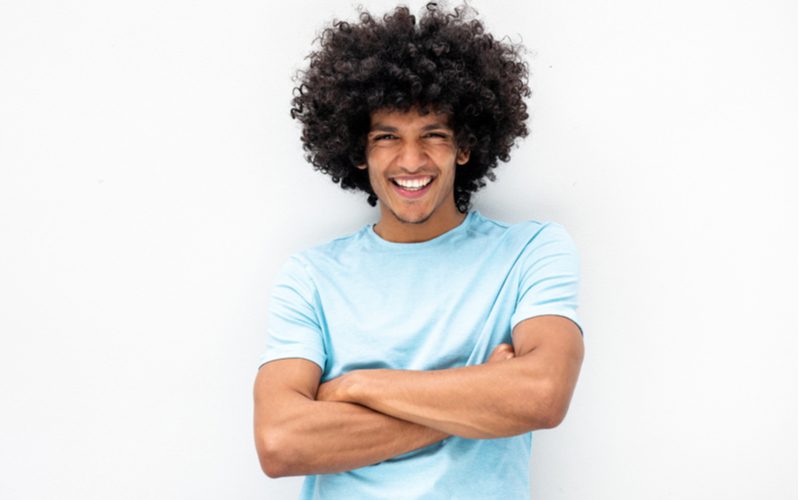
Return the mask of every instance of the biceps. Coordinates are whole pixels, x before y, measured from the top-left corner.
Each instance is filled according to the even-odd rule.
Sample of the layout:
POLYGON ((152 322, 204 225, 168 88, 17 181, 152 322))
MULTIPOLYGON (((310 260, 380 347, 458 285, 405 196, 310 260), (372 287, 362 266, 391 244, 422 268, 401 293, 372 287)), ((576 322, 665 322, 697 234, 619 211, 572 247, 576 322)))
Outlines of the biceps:
POLYGON ((537 414, 545 424, 543 428, 551 428, 559 425, 566 415, 577 381, 583 358, 583 338, 577 325, 565 317, 550 315, 530 318, 520 322, 512 333, 515 351, 533 383, 531 395, 537 406, 537 414))
POLYGON ((254 386, 254 429, 257 449, 262 468, 270 477, 277 477, 283 473, 283 463, 287 440, 286 436, 291 435, 290 428, 307 409, 315 398, 321 374, 321 370, 317 364, 309 360, 301 358, 285 358, 267 362, 260 367, 254 386))
POLYGON ((583 338, 577 325, 565 317, 553 315, 546 315, 526 319, 517 324, 513 331, 512 336, 516 356, 530 359, 530 367, 537 377, 545 377, 556 391, 570 397, 577 381, 584 354, 583 338))
POLYGON ((317 391, 321 376, 321 369, 316 363, 304 358, 284 358, 267 362, 260 367, 256 381, 256 398, 259 392, 270 392, 274 390, 288 390, 297 392, 310 399, 314 399, 317 391))
POLYGON ((571 320, 563 316, 553 315, 542 315, 529 318, 519 322, 514 328, 512 334, 515 355, 519 356, 524 355, 538 348, 546 347, 571 353, 579 351, 582 358, 583 346, 581 331, 578 326, 571 320))
POLYGON ((263 427, 278 424, 281 420, 281 416, 290 412, 292 406, 315 399, 321 376, 321 370, 317 364, 309 360, 301 358, 285 358, 267 362, 260 367, 254 386, 254 400, 255 422, 256 427, 263 427))

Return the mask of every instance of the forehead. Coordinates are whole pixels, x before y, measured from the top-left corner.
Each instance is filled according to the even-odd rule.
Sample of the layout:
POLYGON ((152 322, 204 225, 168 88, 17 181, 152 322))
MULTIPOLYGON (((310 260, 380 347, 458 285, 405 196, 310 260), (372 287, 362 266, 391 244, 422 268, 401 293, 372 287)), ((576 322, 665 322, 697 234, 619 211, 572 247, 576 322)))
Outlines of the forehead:
POLYGON ((409 128, 438 126, 444 128, 450 128, 449 121, 449 116, 445 113, 430 111, 426 114, 421 114, 417 108, 412 108, 406 111, 398 110, 387 110, 385 109, 373 111, 370 116, 370 124, 372 128, 379 127, 409 128))

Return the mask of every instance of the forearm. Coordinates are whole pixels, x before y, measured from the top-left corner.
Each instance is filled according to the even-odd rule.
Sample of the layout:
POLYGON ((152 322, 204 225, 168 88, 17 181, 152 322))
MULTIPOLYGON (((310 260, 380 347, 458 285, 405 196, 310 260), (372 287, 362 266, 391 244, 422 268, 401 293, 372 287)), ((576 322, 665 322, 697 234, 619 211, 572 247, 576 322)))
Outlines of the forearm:
POLYGON ((305 475, 341 472, 373 464, 435 443, 447 437, 446 433, 380 413, 360 405, 346 402, 316 401, 298 395, 298 399, 284 416, 280 425, 282 441, 280 448, 283 476, 305 475))
POLYGON ((352 373, 342 399, 363 405, 385 414, 466 438, 494 438, 512 436, 539 428, 552 427, 553 403, 552 388, 547 377, 533 366, 529 359, 518 357, 500 362, 441 370, 421 371, 380 369, 374 370, 358 370, 352 373))

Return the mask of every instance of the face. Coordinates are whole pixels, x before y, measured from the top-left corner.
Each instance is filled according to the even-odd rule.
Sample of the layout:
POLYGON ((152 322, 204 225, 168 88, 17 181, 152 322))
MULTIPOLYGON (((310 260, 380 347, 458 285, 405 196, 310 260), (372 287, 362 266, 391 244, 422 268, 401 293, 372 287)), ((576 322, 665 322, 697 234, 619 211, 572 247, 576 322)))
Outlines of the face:
POLYGON ((455 205, 454 192, 455 173, 457 166, 465 164, 469 158, 468 152, 458 150, 455 140, 454 131, 450 128, 447 115, 432 113, 421 115, 416 109, 407 112, 391 111, 376 111, 371 116, 371 127, 367 137, 366 164, 357 167, 367 169, 372 188, 379 200, 381 208, 381 220, 378 224, 387 234, 393 231, 427 233, 443 228, 442 232, 456 226, 464 218, 455 205))

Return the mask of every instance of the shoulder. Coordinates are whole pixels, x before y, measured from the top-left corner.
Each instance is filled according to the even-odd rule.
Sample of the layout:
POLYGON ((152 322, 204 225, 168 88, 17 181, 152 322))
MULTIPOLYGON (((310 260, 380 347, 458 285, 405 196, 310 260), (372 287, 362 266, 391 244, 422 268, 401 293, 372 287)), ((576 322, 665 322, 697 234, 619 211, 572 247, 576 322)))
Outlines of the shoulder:
POLYGON ((571 267, 579 267, 579 254, 575 243, 570 233, 563 224, 555 221, 532 219, 509 225, 507 238, 512 244, 520 264, 525 267, 533 266, 538 268, 546 263, 558 261, 571 267))
POLYGON ((495 232, 511 241, 517 242, 528 248, 550 243, 560 243, 566 245, 573 245, 574 243, 570 234, 564 225, 555 221, 535 219, 529 219, 518 222, 508 223, 480 215, 480 223, 475 226, 486 232, 495 232))
POLYGON ((520 229, 525 236, 529 236, 529 240, 526 244, 525 252, 529 254, 535 254, 540 257, 547 255, 554 255, 569 256, 577 260, 577 249, 574 240, 564 225, 560 223, 552 221, 529 221, 520 229))
POLYGON ((574 242, 570 234, 564 225, 558 222, 552 221, 528 221, 525 225, 527 230, 532 236, 535 241, 539 243, 555 243, 573 246, 574 242))
POLYGON ((364 233, 370 227, 366 225, 358 229, 342 236, 323 242, 304 247, 294 252, 285 258, 281 266, 281 272, 289 272, 295 275, 302 275, 305 279, 313 280, 313 276, 320 272, 332 269, 342 264, 343 261, 351 259, 358 254, 363 245, 364 233))

